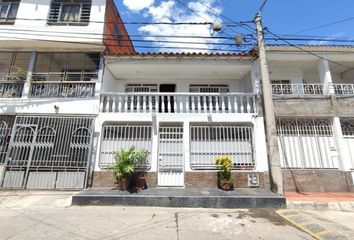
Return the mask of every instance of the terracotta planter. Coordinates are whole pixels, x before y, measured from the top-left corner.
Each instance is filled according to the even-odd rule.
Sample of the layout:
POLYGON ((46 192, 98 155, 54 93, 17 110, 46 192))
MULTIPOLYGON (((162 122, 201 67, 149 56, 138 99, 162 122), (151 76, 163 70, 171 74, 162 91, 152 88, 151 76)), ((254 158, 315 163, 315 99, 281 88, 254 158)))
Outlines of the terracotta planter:
POLYGON ((233 183, 227 182, 221 182, 219 186, 221 190, 222 189, 224 191, 229 191, 233 189, 233 183))
POLYGON ((118 185, 118 189, 121 191, 127 191, 129 188, 130 183, 130 179, 126 178, 122 178, 124 179, 117 179, 118 185))
POLYGON ((135 176, 134 183, 134 192, 140 192, 146 189, 147 188, 146 179, 145 175, 143 174, 138 174, 135 176))

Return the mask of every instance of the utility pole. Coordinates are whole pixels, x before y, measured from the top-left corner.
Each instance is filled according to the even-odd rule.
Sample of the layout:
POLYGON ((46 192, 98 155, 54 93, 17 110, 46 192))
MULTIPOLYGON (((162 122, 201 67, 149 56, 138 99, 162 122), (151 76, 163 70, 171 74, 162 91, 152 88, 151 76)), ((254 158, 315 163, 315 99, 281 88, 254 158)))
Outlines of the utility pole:
POLYGON ((264 112, 266 132, 267 144, 268 157, 268 161, 270 168, 270 174, 271 190, 275 193, 279 194, 283 194, 283 185, 282 172, 280 164, 279 152, 278 145, 276 129, 276 124, 274 110, 273 105, 272 94, 267 63, 265 50, 261 11, 255 17, 255 21, 257 33, 258 51, 259 52, 260 66, 261 77, 263 94, 264 112))

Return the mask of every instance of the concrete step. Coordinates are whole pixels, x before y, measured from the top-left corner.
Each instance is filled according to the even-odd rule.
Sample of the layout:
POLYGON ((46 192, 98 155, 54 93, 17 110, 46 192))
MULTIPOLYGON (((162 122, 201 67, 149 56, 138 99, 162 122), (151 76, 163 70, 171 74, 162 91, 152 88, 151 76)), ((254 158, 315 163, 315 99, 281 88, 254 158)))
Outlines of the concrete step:
POLYGON ((151 188, 139 193, 132 193, 125 191, 120 191, 113 189, 94 189, 88 189, 73 196, 72 201, 72 205, 82 206, 87 205, 115 205, 138 206, 176 207, 211 208, 286 208, 286 200, 284 196, 275 194, 266 189, 255 188, 249 189, 234 189, 236 190, 226 192, 219 189, 193 189, 171 188, 151 188))

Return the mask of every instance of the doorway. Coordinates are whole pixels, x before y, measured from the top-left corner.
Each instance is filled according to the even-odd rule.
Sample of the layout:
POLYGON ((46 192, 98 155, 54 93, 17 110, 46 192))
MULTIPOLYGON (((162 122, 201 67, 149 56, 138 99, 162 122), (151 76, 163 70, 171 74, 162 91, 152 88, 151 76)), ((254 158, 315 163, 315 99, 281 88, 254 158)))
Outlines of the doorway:
MULTIPOLYGON (((162 113, 174 113, 175 109, 174 108, 174 96, 164 95, 160 97, 159 102, 159 112, 162 113)), ((159 88, 159 92, 164 93, 171 93, 176 91, 176 85, 174 84, 161 84, 159 88)))

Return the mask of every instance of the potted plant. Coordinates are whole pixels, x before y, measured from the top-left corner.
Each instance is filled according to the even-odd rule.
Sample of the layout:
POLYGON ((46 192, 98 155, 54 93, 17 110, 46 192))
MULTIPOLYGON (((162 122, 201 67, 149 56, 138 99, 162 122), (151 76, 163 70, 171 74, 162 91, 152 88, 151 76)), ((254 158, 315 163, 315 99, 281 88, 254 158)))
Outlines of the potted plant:
POLYGON ((122 149, 115 154, 115 160, 114 164, 109 167, 114 173, 117 179, 118 185, 118 189, 122 191, 126 191, 133 185, 135 191, 137 183, 140 189, 146 189, 141 187, 140 187, 142 183, 146 187, 145 179, 145 175, 143 178, 139 177, 140 181, 135 180, 140 176, 138 175, 139 171, 135 171, 140 168, 141 168, 145 165, 148 153, 144 150, 138 152, 134 146, 126 151, 122 149))
POLYGON ((231 161, 230 157, 226 156, 221 156, 223 157, 218 157, 216 160, 216 166, 217 164, 219 170, 217 174, 217 179, 218 187, 225 191, 228 191, 233 189, 233 181, 231 177, 231 171, 233 167, 232 161, 231 161))
POLYGON ((133 180, 132 184, 134 193, 135 192, 140 192, 146 189, 147 187, 145 174, 146 166, 147 162, 148 152, 147 150, 143 150, 139 151, 135 151, 134 162, 134 172, 132 180, 133 180))
POLYGON ((27 76, 27 72, 24 68, 19 66, 13 65, 11 68, 10 80, 18 81, 21 82, 25 81, 27 76))

